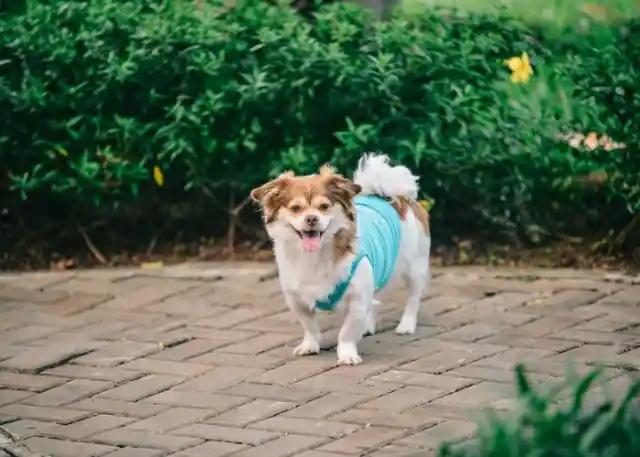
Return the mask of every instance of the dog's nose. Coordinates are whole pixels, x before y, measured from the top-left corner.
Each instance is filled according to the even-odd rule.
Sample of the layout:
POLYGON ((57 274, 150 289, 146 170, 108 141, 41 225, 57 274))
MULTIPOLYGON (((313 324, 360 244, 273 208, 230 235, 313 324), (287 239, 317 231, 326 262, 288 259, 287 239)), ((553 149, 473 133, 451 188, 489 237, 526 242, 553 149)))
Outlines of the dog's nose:
POLYGON ((311 227, 315 226, 318 222, 319 221, 318 216, 314 215, 308 215, 305 217, 305 221, 307 225, 311 227))

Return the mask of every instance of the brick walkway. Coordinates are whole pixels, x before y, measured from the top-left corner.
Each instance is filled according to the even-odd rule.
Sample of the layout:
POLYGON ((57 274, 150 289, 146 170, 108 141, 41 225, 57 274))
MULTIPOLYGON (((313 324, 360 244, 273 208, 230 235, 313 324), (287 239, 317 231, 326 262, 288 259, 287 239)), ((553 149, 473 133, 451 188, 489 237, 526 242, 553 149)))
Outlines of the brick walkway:
MULTIPOLYGON (((628 373, 640 367, 640 288, 638 278, 608 277, 603 273, 562 270, 534 270, 442 269, 435 272, 433 286, 422 307, 419 332, 411 338, 392 333, 402 308, 386 303, 381 315, 380 332, 361 343, 365 364, 355 367, 335 367, 335 354, 327 351, 315 357, 293 358, 290 351, 302 332, 285 309, 269 264, 185 265, 159 270, 120 270, 25 274, 0 277, 0 424, 33 451, 63 457, 217 457, 224 456, 251 457, 408 456, 420 449, 430 450, 444 439, 464 440, 473 434, 473 417, 484 405, 506 410, 513 405, 510 367, 519 360, 528 363, 536 382, 563 376, 568 360, 584 371, 593 360, 606 364, 606 386, 617 392, 629 381, 628 373)), ((324 318, 328 348, 334 344, 340 319, 324 318)))

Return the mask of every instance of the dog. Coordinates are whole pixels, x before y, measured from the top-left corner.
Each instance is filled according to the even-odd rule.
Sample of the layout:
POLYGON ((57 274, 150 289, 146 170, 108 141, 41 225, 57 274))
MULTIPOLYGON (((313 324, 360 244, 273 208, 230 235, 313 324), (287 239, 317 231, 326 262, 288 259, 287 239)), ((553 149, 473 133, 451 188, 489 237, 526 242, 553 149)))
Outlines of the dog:
POLYGON ((295 356, 319 354, 321 336, 317 319, 317 310, 339 310, 347 312, 339 334, 337 349, 338 365, 357 365, 363 361, 356 346, 364 335, 375 334, 377 298, 381 292, 392 285, 404 282, 410 292, 400 322, 395 330, 397 334, 413 334, 416 329, 421 297, 431 281, 429 261, 431 242, 428 214, 418 201, 418 178, 405 166, 392 166, 387 155, 365 154, 359 161, 353 180, 349 180, 328 165, 322 166, 316 175, 298 176, 289 171, 251 191, 251 198, 260 205, 266 229, 273 243, 279 278, 286 303, 304 329, 303 341, 293 350, 295 356))

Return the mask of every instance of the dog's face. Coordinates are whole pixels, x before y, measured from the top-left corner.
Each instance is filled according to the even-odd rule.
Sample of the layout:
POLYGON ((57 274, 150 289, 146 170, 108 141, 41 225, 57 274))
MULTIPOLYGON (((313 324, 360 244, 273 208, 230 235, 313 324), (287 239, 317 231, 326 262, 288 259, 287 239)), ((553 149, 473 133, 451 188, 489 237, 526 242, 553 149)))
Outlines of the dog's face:
POLYGON ((262 206, 265 225, 270 236, 276 243, 297 244, 305 252, 319 252, 323 246, 331 244, 337 234, 345 229, 352 229, 355 225, 355 215, 353 205, 353 199, 360 190, 359 186, 335 172, 331 167, 323 166, 318 175, 296 177, 293 173, 288 172, 252 191, 250 196, 262 206))

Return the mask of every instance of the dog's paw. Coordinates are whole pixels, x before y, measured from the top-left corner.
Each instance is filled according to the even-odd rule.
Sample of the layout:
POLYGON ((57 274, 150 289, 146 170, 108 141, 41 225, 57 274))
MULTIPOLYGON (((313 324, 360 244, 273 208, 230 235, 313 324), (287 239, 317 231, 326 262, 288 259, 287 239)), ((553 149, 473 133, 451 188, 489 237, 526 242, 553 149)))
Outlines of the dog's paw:
POLYGON ((337 366, 347 365, 352 366, 362 363, 362 358, 358 355, 357 349, 355 345, 347 344, 349 345, 339 345, 337 351, 338 355, 338 359, 337 366))
POLYGON ((395 330, 395 333, 401 335, 411 335, 415 333, 417 323, 415 319, 408 319, 402 318, 401 321, 395 330))
POLYGON ((298 345, 293 351, 294 356, 302 356, 319 354, 320 350, 319 343, 315 342, 306 342, 306 341, 298 345))

